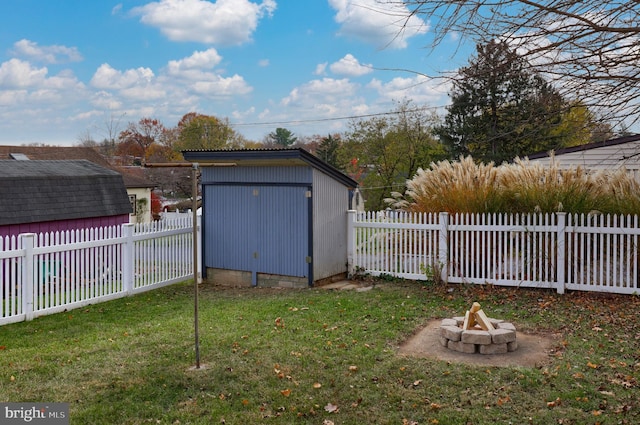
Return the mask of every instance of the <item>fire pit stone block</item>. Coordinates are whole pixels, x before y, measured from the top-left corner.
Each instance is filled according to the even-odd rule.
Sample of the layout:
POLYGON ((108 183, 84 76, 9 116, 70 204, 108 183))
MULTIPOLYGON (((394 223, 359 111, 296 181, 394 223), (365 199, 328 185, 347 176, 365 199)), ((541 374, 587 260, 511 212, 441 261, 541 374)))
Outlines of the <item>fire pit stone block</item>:
POLYGON ((449 341, 447 347, 449 349, 459 352, 463 353, 472 354, 476 352, 476 345, 471 343, 465 343, 461 341, 449 341))
POLYGON ((456 326, 446 325, 440 327, 441 333, 441 335, 449 340, 456 342, 461 340, 462 334, 463 334, 463 330, 456 326))
POLYGON ((502 329, 511 330, 515 332, 516 330, 515 326, 512 323, 508 322, 502 322, 498 324, 497 328, 502 329))
POLYGON ((512 330, 499 328, 494 330, 489 331, 493 344, 505 344, 516 340, 516 334, 515 330, 512 330))
POLYGON ((512 323, 498 319, 488 318, 495 329, 491 330, 483 330, 477 327, 473 329, 463 330, 464 321, 464 317, 443 318, 440 326, 439 341, 441 346, 457 352, 471 354, 475 353, 488 355, 495 354, 503 354, 518 350, 518 344, 516 340, 516 328, 512 323))
POLYGON ((451 318, 446 318, 441 320, 441 326, 455 326, 455 327, 459 326, 457 321, 455 319, 451 318))
POLYGON ((488 331, 481 330, 463 330, 461 341, 465 343, 483 345, 488 345, 492 343, 492 338, 488 331))
POLYGON ((491 354, 504 354, 508 352, 508 348, 507 343, 499 344, 494 343, 494 344, 485 345, 481 345, 479 346, 479 350, 480 354, 490 355, 491 354))

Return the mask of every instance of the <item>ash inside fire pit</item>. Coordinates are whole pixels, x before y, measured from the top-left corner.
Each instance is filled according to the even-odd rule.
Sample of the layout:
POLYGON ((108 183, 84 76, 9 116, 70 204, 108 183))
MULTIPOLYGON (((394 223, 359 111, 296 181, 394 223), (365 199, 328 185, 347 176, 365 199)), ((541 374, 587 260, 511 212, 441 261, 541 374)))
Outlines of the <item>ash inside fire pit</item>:
POLYGON ((501 320, 487 317, 481 308, 480 304, 476 302, 466 313, 464 317, 458 317, 443 319, 440 326, 440 341, 441 345, 451 350, 463 353, 496 354, 503 354, 517 350, 516 330, 514 324, 501 320))

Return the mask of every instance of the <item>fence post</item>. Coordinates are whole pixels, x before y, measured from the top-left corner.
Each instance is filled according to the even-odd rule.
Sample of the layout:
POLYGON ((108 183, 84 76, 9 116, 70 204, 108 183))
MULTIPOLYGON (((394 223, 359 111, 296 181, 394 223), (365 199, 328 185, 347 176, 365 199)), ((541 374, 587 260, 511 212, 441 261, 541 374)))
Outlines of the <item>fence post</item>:
POLYGON ((124 240, 122 246, 122 267, 123 289, 127 295, 131 295, 133 291, 134 277, 134 269, 133 265, 134 259, 134 249, 133 237, 135 224, 127 223, 122 225, 123 236, 124 240))
POLYGON ((558 294, 564 294, 565 290, 566 270, 565 271, 566 257, 565 253, 566 241, 566 220, 567 212, 557 212, 557 239, 556 272, 556 288, 558 294))
POLYGON ((21 279, 21 289, 22 311, 25 315, 25 320, 28 321, 33 320, 34 316, 34 288, 35 284, 34 267, 34 256, 33 252, 35 237, 34 233, 19 234, 21 247, 25 250, 25 255, 22 262, 21 279))
POLYGON ((348 210, 347 213, 347 266, 348 276, 351 277, 355 275, 354 257, 355 253, 355 233, 354 235, 355 229, 354 224, 356 217, 356 210, 348 210))
POLYGON ((439 212, 439 228, 438 235, 439 233, 438 252, 438 264, 433 266, 441 267, 441 278, 444 283, 448 283, 449 272, 448 255, 448 232, 449 214, 446 212, 439 212))
POLYGON ((196 237, 196 241, 192 242, 197 244, 197 263, 195 263, 199 265, 199 270, 197 270, 198 282, 202 283, 203 276, 202 272, 204 269, 204 265, 202 257, 202 252, 203 244, 201 243, 202 239, 202 216, 198 214, 195 225, 197 226, 196 237))

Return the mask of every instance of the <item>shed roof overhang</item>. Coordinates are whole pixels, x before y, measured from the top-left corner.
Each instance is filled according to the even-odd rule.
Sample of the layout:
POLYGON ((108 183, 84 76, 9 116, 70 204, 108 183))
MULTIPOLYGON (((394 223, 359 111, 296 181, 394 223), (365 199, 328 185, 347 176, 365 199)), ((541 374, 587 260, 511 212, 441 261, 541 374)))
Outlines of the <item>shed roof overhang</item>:
POLYGON ((357 182, 336 168, 313 155, 303 149, 298 148, 296 149, 254 149, 232 150, 192 150, 182 151, 183 156, 187 161, 205 164, 213 164, 221 166, 237 165, 238 166, 311 166, 328 175, 349 188, 354 188, 358 186, 357 182))

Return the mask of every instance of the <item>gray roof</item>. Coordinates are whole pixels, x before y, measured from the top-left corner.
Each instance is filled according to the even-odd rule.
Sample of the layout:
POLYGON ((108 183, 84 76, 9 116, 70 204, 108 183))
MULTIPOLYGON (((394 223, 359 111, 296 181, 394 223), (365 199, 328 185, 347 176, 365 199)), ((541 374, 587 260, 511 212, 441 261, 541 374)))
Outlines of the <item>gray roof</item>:
POLYGON ((131 207, 122 176, 117 172, 104 168, 86 160, 26 161, 0 160, 0 225, 18 224, 121 215, 131 213, 131 207))
POLYGON ((346 186, 350 188, 354 188, 358 186, 357 182, 336 168, 303 149, 299 148, 291 148, 287 149, 248 149, 226 150, 188 150, 182 151, 183 157, 188 161, 195 162, 243 165, 264 166, 280 166, 303 165, 310 166, 319 170, 346 186))

